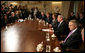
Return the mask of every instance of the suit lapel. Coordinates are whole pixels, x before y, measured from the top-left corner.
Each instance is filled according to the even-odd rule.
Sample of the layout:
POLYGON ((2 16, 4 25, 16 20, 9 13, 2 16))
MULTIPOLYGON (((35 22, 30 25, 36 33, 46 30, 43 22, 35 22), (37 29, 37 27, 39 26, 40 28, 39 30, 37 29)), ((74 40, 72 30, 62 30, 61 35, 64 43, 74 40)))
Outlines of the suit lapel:
POLYGON ((63 21, 58 28, 62 28, 60 27, 62 26, 64 21, 63 21))
POLYGON ((70 35, 67 40, 74 36, 74 35, 77 31, 78 29, 70 35))

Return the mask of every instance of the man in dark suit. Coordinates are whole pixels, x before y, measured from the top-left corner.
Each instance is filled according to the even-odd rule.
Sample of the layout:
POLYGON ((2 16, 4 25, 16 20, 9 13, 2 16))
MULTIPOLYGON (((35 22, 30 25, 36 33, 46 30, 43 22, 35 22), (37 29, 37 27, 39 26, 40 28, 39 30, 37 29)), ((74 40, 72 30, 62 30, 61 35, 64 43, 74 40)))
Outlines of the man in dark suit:
POLYGON ((78 49, 71 49, 67 48, 66 51, 75 52, 84 52, 84 27, 81 31, 82 38, 82 42, 79 47, 78 49))
POLYGON ((34 13, 36 18, 40 18, 41 13, 37 7, 35 9, 37 10, 34 10, 34 13))
POLYGON ((13 13, 12 11, 11 16, 9 16, 10 21, 9 19, 10 23, 14 23, 17 19, 17 16, 16 18, 14 11, 13 13))
POLYGON ((38 9, 36 16, 38 18, 40 18, 41 13, 38 9))
POLYGON ((62 15, 58 15, 57 21, 59 22, 55 29, 54 28, 54 33, 60 41, 62 39, 61 36, 66 35, 67 35, 69 30, 68 31, 68 26, 66 22, 64 21, 64 17, 62 15))
POLYGON ((71 12, 70 17, 69 16, 68 21, 73 20, 71 19, 76 19, 75 14, 74 16, 74 12, 71 12))
POLYGON ((80 22, 81 26, 85 27, 84 26, 84 13, 82 11, 80 14, 79 24, 80 22))
POLYGON ((31 18, 34 18, 34 14, 33 16, 34 12, 34 8, 31 8, 31 18))
POLYGON ((78 24, 76 20, 71 20, 69 23, 69 27, 70 31, 71 31, 65 39, 65 40, 60 42, 61 48, 62 46, 62 51, 64 51, 68 48, 69 48, 73 49, 71 48, 75 49, 78 48, 82 41, 80 29, 78 28, 78 24))

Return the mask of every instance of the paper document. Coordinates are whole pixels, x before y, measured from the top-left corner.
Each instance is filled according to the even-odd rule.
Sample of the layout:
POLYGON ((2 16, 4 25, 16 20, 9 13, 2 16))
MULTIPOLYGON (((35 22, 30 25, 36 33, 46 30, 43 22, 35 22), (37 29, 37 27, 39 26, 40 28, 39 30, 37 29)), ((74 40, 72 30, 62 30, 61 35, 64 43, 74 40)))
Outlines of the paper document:
POLYGON ((42 29, 42 31, 51 31, 53 30, 47 29, 42 29))

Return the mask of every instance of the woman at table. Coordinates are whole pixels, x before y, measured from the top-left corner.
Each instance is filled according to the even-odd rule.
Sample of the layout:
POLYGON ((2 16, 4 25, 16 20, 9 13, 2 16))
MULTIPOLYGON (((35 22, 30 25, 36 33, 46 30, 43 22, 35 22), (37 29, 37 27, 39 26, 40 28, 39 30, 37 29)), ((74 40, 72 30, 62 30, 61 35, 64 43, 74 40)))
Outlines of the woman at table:
POLYGON ((46 16, 44 12, 41 12, 40 20, 41 19, 45 21, 46 20, 46 16))

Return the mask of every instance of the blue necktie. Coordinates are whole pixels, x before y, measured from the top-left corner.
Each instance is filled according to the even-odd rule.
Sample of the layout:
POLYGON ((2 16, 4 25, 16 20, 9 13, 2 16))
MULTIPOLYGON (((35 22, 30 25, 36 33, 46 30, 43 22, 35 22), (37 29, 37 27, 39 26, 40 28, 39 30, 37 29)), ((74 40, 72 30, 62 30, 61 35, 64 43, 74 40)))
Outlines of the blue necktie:
POLYGON ((59 23, 58 26, 59 27, 61 23, 59 23))

